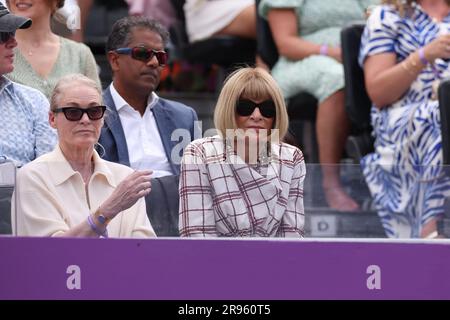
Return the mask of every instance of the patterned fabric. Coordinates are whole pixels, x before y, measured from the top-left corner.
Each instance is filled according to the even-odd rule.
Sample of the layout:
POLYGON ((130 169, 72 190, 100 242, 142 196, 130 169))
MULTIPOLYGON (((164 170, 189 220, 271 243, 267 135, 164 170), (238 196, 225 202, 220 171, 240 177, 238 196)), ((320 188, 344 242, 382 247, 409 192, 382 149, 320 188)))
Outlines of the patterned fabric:
POLYGON ((56 143, 56 131, 49 126, 48 119, 49 102, 39 91, 10 81, 0 75, 0 157, 4 157, 13 160, 17 166, 21 166, 33 160, 39 156, 53 150, 56 143))
MULTIPOLYGON (((443 198, 450 194, 449 181, 441 175, 442 155, 439 102, 430 100, 432 92, 431 86, 436 77, 430 64, 421 73, 401 99, 389 107, 379 110, 374 106, 372 107, 371 118, 376 139, 375 152, 362 159, 363 171, 387 235, 391 237, 419 237, 422 226, 431 219, 443 213, 443 198)), ((450 31, 450 15, 440 23, 435 23, 418 5, 410 17, 403 18, 390 6, 380 6, 373 11, 363 34, 360 55, 361 66, 367 56, 389 52, 395 53, 399 63, 415 51, 433 40, 441 33, 450 31)), ((449 67, 448 63, 438 58, 435 63, 435 68, 440 77, 444 77, 449 67)))
POLYGON ((58 80, 65 75, 75 73, 80 73, 90 78, 95 81, 101 86, 96 63, 93 55, 89 48, 84 44, 60 37, 61 42, 59 55, 50 73, 47 77, 43 77, 36 72, 22 54, 18 48, 13 49, 15 53, 14 70, 6 76, 13 81, 26 85, 39 90, 48 98, 49 98, 58 80))
POLYGON ((263 164, 255 165, 249 165, 233 152, 231 148, 218 136, 194 140, 185 150, 181 167, 180 184, 180 214, 179 223, 180 235, 186 237, 216 237, 220 236, 235 237, 303 237, 304 229, 303 185, 306 171, 303 155, 299 149, 286 144, 272 144, 270 155, 263 164))
MULTIPOLYGON (((378 4, 378 0, 302 0, 262 0, 258 8, 261 15, 266 18, 270 9, 277 8, 291 8, 295 9, 298 22, 298 34, 305 40, 318 44, 325 44, 333 46, 340 46, 340 30, 353 21, 360 21, 365 19, 365 10, 369 4, 378 4)), ((312 55, 304 59, 293 61, 281 56, 272 70, 272 74, 280 86, 285 98, 290 98, 303 90, 315 96, 321 102, 336 92, 344 88, 344 74, 342 64, 330 57, 318 55, 312 55)))

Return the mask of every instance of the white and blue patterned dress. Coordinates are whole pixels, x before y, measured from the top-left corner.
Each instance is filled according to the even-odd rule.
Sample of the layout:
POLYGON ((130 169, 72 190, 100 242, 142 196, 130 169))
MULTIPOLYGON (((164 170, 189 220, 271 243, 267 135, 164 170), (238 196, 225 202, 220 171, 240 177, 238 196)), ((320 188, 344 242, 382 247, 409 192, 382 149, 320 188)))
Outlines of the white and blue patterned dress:
MULTIPOLYGON (((376 139, 375 152, 364 157, 361 162, 364 174, 386 233, 390 237, 419 237, 423 225, 442 214, 444 198, 450 194, 450 182, 442 175, 442 151, 439 107, 437 101, 431 99, 432 93, 432 84, 436 78, 448 76, 449 63, 438 58, 433 66, 427 65, 400 100, 390 106, 380 110, 372 106, 371 119, 376 139)), ((367 23, 361 43, 360 60, 361 65, 368 56, 391 52, 396 54, 397 62, 401 62, 414 52, 442 34, 450 32, 450 14, 441 22, 435 22, 417 5, 407 16, 401 17, 397 11, 389 6, 378 6, 372 13, 367 23)))

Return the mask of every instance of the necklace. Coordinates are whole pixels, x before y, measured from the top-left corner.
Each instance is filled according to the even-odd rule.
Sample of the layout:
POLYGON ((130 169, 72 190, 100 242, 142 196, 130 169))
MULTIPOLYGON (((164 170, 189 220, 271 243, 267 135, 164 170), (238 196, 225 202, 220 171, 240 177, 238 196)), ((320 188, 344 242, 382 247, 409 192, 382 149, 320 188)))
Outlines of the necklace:
POLYGON ((28 55, 29 56, 33 56, 33 53, 40 48, 40 44, 33 45, 31 42, 30 47, 26 48, 24 48, 26 52, 28 55))

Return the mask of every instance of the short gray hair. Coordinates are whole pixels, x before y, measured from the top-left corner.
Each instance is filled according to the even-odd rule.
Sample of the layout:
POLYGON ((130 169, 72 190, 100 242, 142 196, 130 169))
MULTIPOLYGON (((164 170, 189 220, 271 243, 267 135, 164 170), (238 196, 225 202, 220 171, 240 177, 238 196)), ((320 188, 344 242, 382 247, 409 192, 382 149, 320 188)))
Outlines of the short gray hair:
POLYGON ((69 74, 60 78, 52 92, 50 99, 50 110, 53 111, 58 107, 61 96, 68 87, 72 87, 76 83, 83 84, 94 89, 98 92, 101 102, 102 100, 102 93, 101 89, 97 83, 93 80, 81 74, 69 74))

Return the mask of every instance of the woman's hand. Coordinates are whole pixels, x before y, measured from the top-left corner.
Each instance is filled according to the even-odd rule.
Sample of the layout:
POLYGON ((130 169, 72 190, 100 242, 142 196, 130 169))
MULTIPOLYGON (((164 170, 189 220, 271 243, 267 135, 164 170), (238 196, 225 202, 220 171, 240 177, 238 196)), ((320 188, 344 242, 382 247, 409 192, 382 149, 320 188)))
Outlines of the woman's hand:
POLYGON ((444 59, 450 59, 450 34, 444 34, 446 35, 442 35, 435 39, 424 47, 424 53, 425 57, 428 61, 432 63, 437 59, 439 58, 444 59))
POLYGON ((145 171, 135 171, 128 176, 120 183, 109 197, 100 207, 100 211, 105 217, 113 219, 120 212, 129 208, 136 203, 138 199, 150 193, 151 189, 151 177, 152 171, 147 170, 145 171))
POLYGON ((342 63, 342 52, 340 47, 330 47, 329 46, 327 55, 341 63, 342 63))

